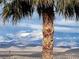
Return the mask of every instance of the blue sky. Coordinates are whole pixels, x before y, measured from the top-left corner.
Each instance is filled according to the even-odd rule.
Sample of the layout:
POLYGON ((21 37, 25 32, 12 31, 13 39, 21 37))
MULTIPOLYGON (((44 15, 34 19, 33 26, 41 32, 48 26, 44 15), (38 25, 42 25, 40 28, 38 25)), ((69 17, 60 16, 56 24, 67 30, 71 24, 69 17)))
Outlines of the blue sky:
MULTIPOLYGON (((2 48, 9 47, 13 46, 20 47, 32 46, 41 45, 42 35, 42 18, 39 18, 39 17, 36 11, 34 12, 32 17, 26 17, 24 18, 19 22, 15 25, 11 25, 13 24, 11 22, 7 23, 4 25, 2 22, 2 17, 0 17, 1 21, 0 22, 0 47, 2 48)), ((78 47, 79 44, 77 43, 79 43, 78 38, 79 40, 78 34, 79 36, 79 22, 77 22, 73 20, 67 20, 63 18, 65 17, 60 16, 57 14, 56 15, 55 20, 54 23, 55 36, 54 34, 55 44, 54 42, 55 46, 59 47, 57 46, 65 46, 74 47, 78 47)))

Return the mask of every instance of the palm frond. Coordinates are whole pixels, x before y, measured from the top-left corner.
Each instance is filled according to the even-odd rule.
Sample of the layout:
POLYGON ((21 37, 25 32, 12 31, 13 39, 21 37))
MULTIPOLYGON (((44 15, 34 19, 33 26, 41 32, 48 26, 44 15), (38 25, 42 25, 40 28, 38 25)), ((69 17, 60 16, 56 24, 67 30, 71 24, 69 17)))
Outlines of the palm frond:
POLYGON ((54 17, 54 0, 40 0, 38 1, 37 10, 40 17, 43 13, 48 13, 46 14, 51 15, 54 17))
POLYGON ((77 0, 75 3, 74 7, 76 18, 78 21, 79 17, 79 0, 77 0))
POLYGON ((0 0, 0 3, 2 3, 2 0, 0 0))
POLYGON ((27 0, 14 0, 10 3, 8 3, 4 6, 3 11, 3 15, 4 21, 4 23, 6 18, 6 20, 12 16, 12 22, 16 23, 18 21, 22 18, 26 16, 31 16, 32 12, 33 14, 33 9, 31 1, 27 0))
POLYGON ((58 13, 63 15, 67 18, 70 17, 68 18, 73 18, 71 17, 76 16, 77 21, 79 17, 79 0, 58 0, 56 6, 57 4, 57 10, 56 10, 58 13))
POLYGON ((5 4, 6 2, 6 0, 0 0, 0 4, 3 3, 5 4))
POLYGON ((12 6, 10 4, 6 4, 4 8, 3 9, 3 13, 2 14, 4 15, 2 15, 4 19, 3 21, 5 21, 3 22, 7 21, 7 17, 8 19, 12 14, 12 6))

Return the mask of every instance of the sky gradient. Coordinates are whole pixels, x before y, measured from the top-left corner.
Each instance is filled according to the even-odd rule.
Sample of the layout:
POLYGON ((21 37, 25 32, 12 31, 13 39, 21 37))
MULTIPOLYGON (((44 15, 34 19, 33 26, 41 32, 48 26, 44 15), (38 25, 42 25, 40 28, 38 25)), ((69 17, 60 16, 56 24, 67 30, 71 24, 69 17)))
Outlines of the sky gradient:
MULTIPOLYGON (((2 22, 2 17, 0 17, 1 18, 0 25, 0 48, 7 48, 12 46, 21 47, 19 48, 23 47, 32 46, 36 46, 41 45, 41 41, 43 37, 42 36, 42 18, 39 17, 36 11, 35 11, 32 16, 33 17, 26 17, 24 18, 19 22, 15 25, 11 25, 13 24, 11 22, 7 23, 4 25, 2 22)), ((79 44, 78 38, 79 40, 78 34, 79 36, 79 22, 73 21, 75 20, 70 20, 64 19, 64 18, 63 16, 59 16, 57 13, 55 19, 54 24, 54 28, 55 32, 54 37, 54 42, 55 40, 54 45, 56 47, 63 47, 61 46, 66 47, 72 47, 70 48, 75 47, 79 47, 78 44, 79 46, 78 42, 79 44)))

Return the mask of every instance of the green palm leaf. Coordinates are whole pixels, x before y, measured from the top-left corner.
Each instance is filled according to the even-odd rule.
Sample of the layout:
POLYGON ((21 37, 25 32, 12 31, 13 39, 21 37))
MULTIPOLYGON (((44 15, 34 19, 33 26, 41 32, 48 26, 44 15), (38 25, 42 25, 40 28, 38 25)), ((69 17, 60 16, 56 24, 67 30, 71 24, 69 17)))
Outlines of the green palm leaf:
POLYGON ((22 18, 29 15, 30 17, 33 11, 32 5, 30 0, 30 3, 29 0, 28 1, 24 0, 15 0, 10 3, 8 3, 4 6, 3 10, 3 14, 4 22, 7 21, 8 18, 12 16, 12 20, 14 24, 15 23, 22 18))
POLYGON ((38 0, 37 10, 39 15, 41 16, 43 13, 48 13, 48 14, 53 16, 54 18, 54 0, 38 0))
POLYGON ((63 15, 67 18, 72 18, 70 17, 76 16, 76 20, 77 19, 79 18, 79 0, 14 0, 10 3, 8 3, 4 6, 3 13, 4 22, 6 18, 7 21, 8 18, 12 16, 12 21, 15 22, 16 22, 22 18, 26 16, 30 16, 33 12, 34 6, 33 6, 34 4, 37 8, 38 13, 40 16, 44 13, 50 13, 48 14, 54 16, 54 5, 55 3, 57 7, 56 10, 58 13, 63 15))
POLYGON ((2 0, 0 0, 0 3, 2 3, 2 0))
POLYGON ((79 17, 79 0, 58 0, 56 6, 57 4, 57 10, 56 10, 58 13, 64 15, 67 19, 67 17, 72 18, 74 16, 76 16, 77 21, 79 17))

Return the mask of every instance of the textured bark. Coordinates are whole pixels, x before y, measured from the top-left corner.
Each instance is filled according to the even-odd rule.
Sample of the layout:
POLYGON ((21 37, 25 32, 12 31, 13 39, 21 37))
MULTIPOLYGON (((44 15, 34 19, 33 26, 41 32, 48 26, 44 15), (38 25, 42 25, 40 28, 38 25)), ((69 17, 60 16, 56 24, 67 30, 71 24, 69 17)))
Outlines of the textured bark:
POLYGON ((51 14, 47 13, 44 13, 42 14, 43 18, 43 48, 42 55, 42 59, 53 59, 53 35, 54 31, 53 22, 53 16, 51 14))

